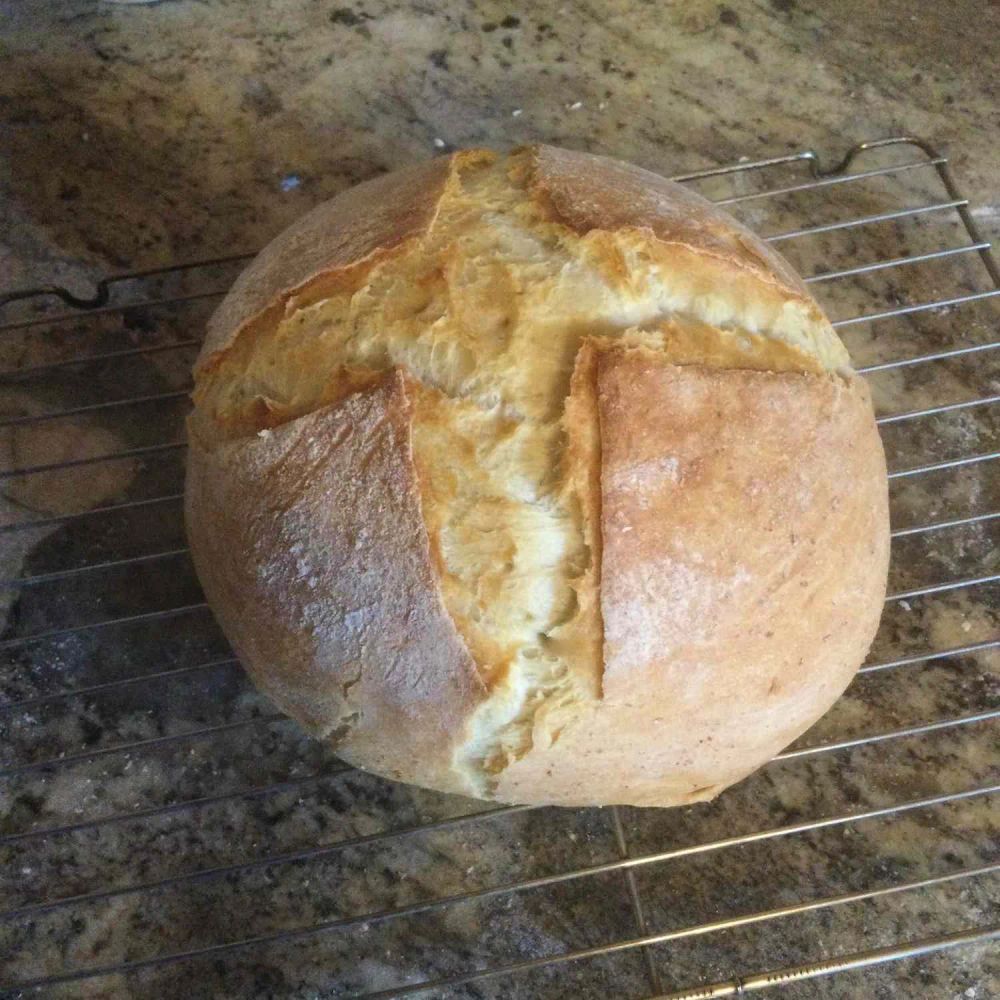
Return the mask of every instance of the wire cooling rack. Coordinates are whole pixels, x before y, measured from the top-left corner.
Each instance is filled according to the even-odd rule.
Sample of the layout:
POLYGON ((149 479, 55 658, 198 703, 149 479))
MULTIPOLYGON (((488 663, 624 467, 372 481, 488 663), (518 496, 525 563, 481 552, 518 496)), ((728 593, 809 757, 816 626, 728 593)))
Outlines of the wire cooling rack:
POLYGON ((180 512, 189 371, 206 317, 249 253, 116 275, 85 291, 52 285, 0 294, 1 583, 2 587, 0 801, 2 996, 142 996, 727 997, 780 987, 782 997, 989 996, 1000 994, 997 805, 1000 552, 998 268, 942 156, 921 140, 901 136, 859 145, 828 171, 811 150, 678 177, 737 213, 789 256, 827 309, 872 388, 890 466, 893 538, 890 596, 870 660, 834 710, 790 750, 714 803, 676 810, 565 810, 498 807, 395 785, 347 767, 278 714, 246 681, 202 599, 188 559, 180 512))

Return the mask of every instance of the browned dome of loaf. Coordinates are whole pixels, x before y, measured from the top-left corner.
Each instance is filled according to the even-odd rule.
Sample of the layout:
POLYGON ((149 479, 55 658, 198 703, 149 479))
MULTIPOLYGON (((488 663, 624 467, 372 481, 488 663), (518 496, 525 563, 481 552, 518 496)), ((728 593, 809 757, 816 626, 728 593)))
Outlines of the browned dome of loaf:
POLYGON ((245 665, 276 703, 358 766, 429 787, 515 802, 677 804, 709 797, 763 763, 824 713, 852 676, 874 635, 884 595, 888 545, 885 466, 868 396, 829 323, 784 259, 697 194, 616 160, 536 146, 503 156, 480 150, 457 153, 358 186, 316 209, 271 244, 243 274, 213 318, 197 367, 186 510, 194 557, 208 598, 245 665))

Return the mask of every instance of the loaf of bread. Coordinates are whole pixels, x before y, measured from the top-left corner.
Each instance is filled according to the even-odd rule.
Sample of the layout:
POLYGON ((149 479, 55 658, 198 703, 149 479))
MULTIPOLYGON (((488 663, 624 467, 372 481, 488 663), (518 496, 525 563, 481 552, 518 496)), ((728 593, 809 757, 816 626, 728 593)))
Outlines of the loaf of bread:
POLYGON ((761 765, 818 719, 846 687, 873 639, 885 594, 889 538, 885 463, 868 393, 830 324, 789 265, 749 231, 694 193, 651 173, 608 159, 538 145, 502 155, 482 150, 463 151, 363 183, 320 206, 270 244, 241 276, 212 319, 197 366, 185 509, 192 551, 208 600, 247 670, 277 705, 358 768, 435 789, 512 803, 678 805, 709 799, 761 765))

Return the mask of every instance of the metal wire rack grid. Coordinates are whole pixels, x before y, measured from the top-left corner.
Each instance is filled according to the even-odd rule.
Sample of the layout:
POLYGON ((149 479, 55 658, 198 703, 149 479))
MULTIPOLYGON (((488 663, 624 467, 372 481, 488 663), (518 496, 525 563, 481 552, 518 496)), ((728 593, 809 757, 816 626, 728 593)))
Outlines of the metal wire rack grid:
MULTIPOLYGON (((20 993, 99 981, 120 983, 143 972, 253 953, 259 948, 449 911, 464 904, 517 897, 551 887, 580 886, 593 893, 609 891, 601 876, 619 876, 634 930, 596 943, 547 950, 542 954, 485 961, 446 974, 406 975, 390 985, 350 992, 357 996, 388 997, 513 983, 519 974, 558 970, 623 953, 641 955, 646 984, 617 985, 615 994, 683 998, 731 996, 986 943, 1000 937, 1000 923, 989 922, 760 971, 743 971, 703 986, 701 979, 667 993, 659 946, 959 883, 983 882, 1000 873, 1000 858, 838 893, 814 890, 792 903, 656 929, 637 877, 664 864, 876 821, 893 821, 938 808, 989 800, 1000 788, 995 770, 990 781, 868 808, 853 808, 725 836, 695 836, 681 846, 639 851, 629 842, 639 825, 628 810, 604 810, 614 856, 456 891, 425 894, 410 901, 267 930, 109 961, 20 964, 2 990, 20 993)), ((0 776, 17 790, 104 759, 129 760, 241 736, 254 741, 295 728, 258 699, 245 717, 93 745, 67 745, 53 753, 50 735, 33 743, 30 733, 40 711, 65 719, 85 716, 89 699, 143 695, 161 682, 193 685, 210 676, 237 677, 237 660, 216 642, 203 660, 176 663, 177 653, 149 656, 162 637, 186 631, 208 608, 201 599, 43 628, 26 627, 18 614, 29 595, 46 607, 45 588, 70 584, 98 594, 115 573, 168 576, 188 556, 179 522, 181 489, 118 497, 112 488, 80 510, 25 503, 0 526, 4 539, 37 538, 85 523, 144 513, 174 525, 173 544, 122 554, 100 549, 100 556, 0 579, 14 609, 0 647, 9 684, 0 712, 14 739, 0 776), (76 671, 50 691, 41 682, 18 688, 18 672, 31 649, 51 650, 58 662, 65 644, 148 625, 153 644, 140 647, 146 663, 175 663, 166 669, 105 674, 76 671)), ((809 151, 685 174, 676 179, 706 186, 729 185, 717 202, 749 211, 766 232, 770 207, 782 199, 842 194, 872 183, 903 184, 910 177, 932 178, 943 196, 919 203, 836 217, 844 198, 833 199, 833 218, 780 230, 768 238, 784 250, 829 234, 854 234, 932 217, 957 219, 958 239, 864 260, 849 242, 842 266, 830 267, 825 243, 818 253, 827 263, 806 279, 822 301, 837 284, 861 281, 843 300, 854 309, 833 321, 842 332, 902 318, 950 315, 950 326, 962 325, 962 311, 1000 297, 1000 271, 943 157, 923 140, 897 137, 857 145, 830 171, 809 151), (956 265, 964 267, 958 291, 884 305, 871 282, 919 268, 956 265), (904 154, 885 165, 868 165, 867 158, 887 150, 904 154)), ((172 426, 178 432, 189 386, 184 377, 200 338, 176 333, 164 340, 142 335, 125 345, 84 333, 94 320, 214 303, 225 287, 189 287, 252 256, 239 254, 117 275, 100 281, 89 296, 53 284, 1 293, 0 304, 21 313, 0 325, 0 337, 37 337, 57 343, 52 351, 21 352, 0 379, 15 388, 90 371, 114 372, 174 355, 181 363, 159 369, 155 391, 128 392, 127 377, 96 378, 97 398, 70 405, 37 406, 0 417, 0 434, 147 411, 153 439, 119 448, 47 456, 42 449, 0 471, 0 483, 40 480, 44 489, 64 473, 130 462, 141 474, 184 450, 182 438, 159 439, 158 407, 177 407, 172 426), (96 348, 76 354, 75 343, 96 343, 96 348), (71 309, 53 311, 53 298, 71 309)), ((390 849, 408 840, 464 830, 488 837, 490 824, 550 811, 466 803, 431 819, 434 809, 406 810, 400 823, 219 864, 187 866, 152 877, 116 876, 69 893, 60 880, 11 893, 15 902, 0 912, 0 930, 24 928, 89 906, 155 898, 167 890, 267 874, 375 846, 390 849)), ((287 773, 253 784, 52 823, 32 817, 22 828, 6 823, 0 847, 22 859, 67 839, 179 816, 191 819, 212 808, 268 802, 330 785, 358 773, 328 757, 313 753, 314 769, 301 773, 293 752, 276 754, 287 773)), ((855 748, 885 747, 992 724, 1000 713, 992 702, 921 721, 835 738, 808 737, 777 757, 776 764, 825 759, 855 748)), ((920 350, 875 354, 859 369, 870 376, 921 373, 943 363, 975 362, 1000 347, 1000 339, 938 343, 932 340, 920 350)), ((874 659, 861 669, 860 681, 990 653, 1000 646, 1000 635, 937 649, 925 633, 912 653, 874 659)), ((894 557, 898 545, 964 530, 995 528, 1000 509, 957 509, 893 527, 894 557)), ((899 408, 878 417, 883 431, 993 410, 1000 394, 984 391, 970 397, 899 408)), ((949 579, 893 588, 886 605, 909 607, 911 601, 992 587, 1000 575, 992 562, 949 579)), ((992 466, 1000 451, 988 449, 892 466, 892 484, 992 466)), ((914 333, 905 326, 898 344, 914 333)))

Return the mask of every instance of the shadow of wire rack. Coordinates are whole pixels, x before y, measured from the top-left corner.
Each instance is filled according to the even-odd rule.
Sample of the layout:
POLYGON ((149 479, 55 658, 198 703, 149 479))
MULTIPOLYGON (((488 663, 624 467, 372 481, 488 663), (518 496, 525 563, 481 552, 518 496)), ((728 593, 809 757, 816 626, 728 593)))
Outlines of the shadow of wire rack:
POLYGON ((902 137, 859 145, 829 172, 810 151, 692 173, 679 178, 720 202, 774 242, 808 279, 871 384, 888 456, 894 533, 890 596, 869 662, 833 711, 779 759, 713 803, 680 810, 502 808, 395 785, 347 767, 282 717, 247 683, 203 601, 185 549, 180 504, 189 371, 205 319, 248 254, 114 276, 87 294, 52 286, 0 294, 0 442, 3 448, 0 566, 5 626, 0 642, 2 750, 0 956, 4 996, 183 996, 726 997, 777 987, 781 997, 1000 996, 997 813, 1000 638, 1000 340, 997 336, 1000 272, 941 156, 922 141, 902 137))

